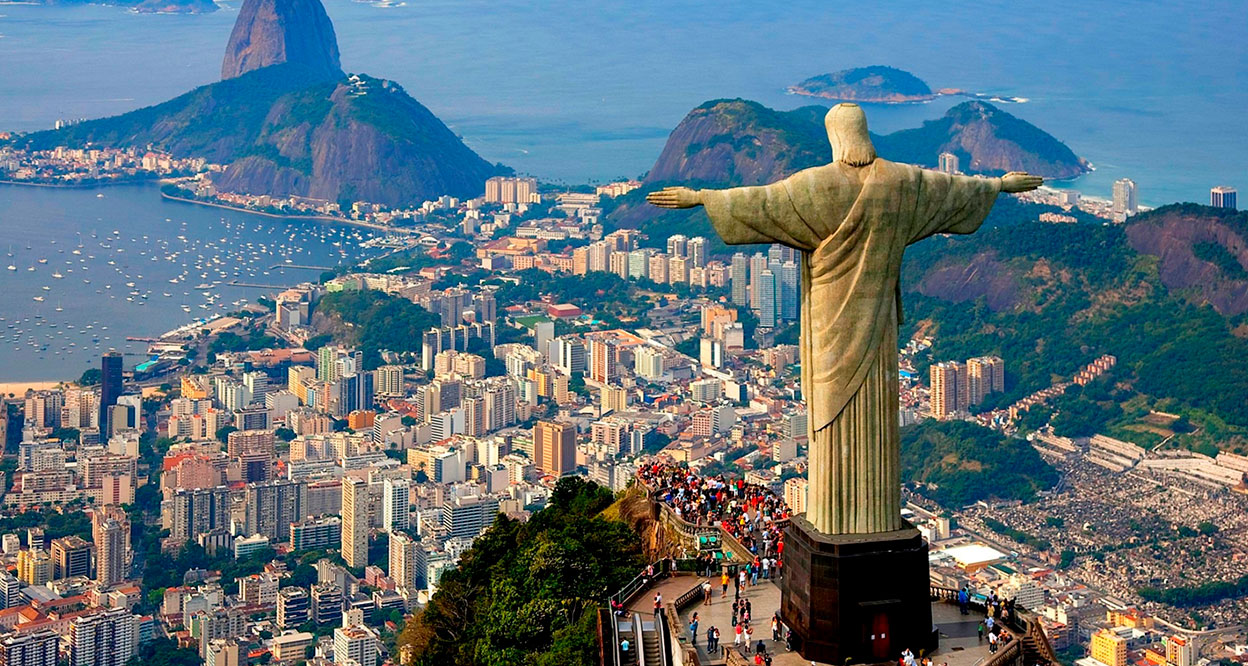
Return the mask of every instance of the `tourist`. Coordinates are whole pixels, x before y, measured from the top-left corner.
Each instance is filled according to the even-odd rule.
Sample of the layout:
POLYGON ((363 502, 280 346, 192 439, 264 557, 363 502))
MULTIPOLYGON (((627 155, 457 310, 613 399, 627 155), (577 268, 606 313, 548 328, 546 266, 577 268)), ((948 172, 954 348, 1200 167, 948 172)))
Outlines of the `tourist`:
POLYGON ((716 630, 714 626, 709 626, 706 631, 706 642, 708 654, 713 654, 716 648, 716 642, 715 638, 716 630))
POLYGON ((780 639, 780 621, 777 610, 777 613, 773 615, 771 622, 772 638, 773 642, 778 642, 780 639))
POLYGON ((712 653, 718 650, 720 646, 721 631, 716 627, 714 630, 714 647, 711 651, 712 653))
POLYGON ((662 605, 662 596, 661 592, 656 591, 654 597, 654 611, 657 615, 661 611, 662 605))
POLYGON ((969 596, 967 589, 964 587, 958 591, 958 603, 961 615, 965 615, 969 614, 968 606, 969 596))
POLYGON ((981 642, 983 641, 985 629, 985 624, 982 620, 977 627, 978 641, 981 642))
POLYGON ((755 649, 756 654, 766 654, 766 646, 763 640, 760 639, 757 643, 755 649))
POLYGON ((744 636, 744 626, 741 624, 736 624, 735 627, 734 648, 740 646, 744 636))
POLYGON ((901 658, 904 666, 916 666, 914 655, 907 647, 901 654, 901 658))
POLYGON ((713 593, 713 589, 709 581, 704 581, 702 584, 703 593, 704 597, 704 605, 710 605, 712 602, 713 593))
POLYGON ((990 653, 994 653, 997 651, 998 635, 994 632, 990 631, 988 634, 989 645, 989 649, 990 653))
POLYGON ((620 649, 625 658, 624 661, 627 661, 627 656, 630 648, 630 644, 627 638, 626 638, 621 641, 620 649))
POLYGON ((689 625, 689 629, 692 637, 692 643, 696 648, 696 643, 698 636, 699 617, 697 611, 693 615, 689 625))
POLYGON ((721 581, 722 589, 721 598, 725 598, 728 587, 729 582, 729 578, 726 568, 721 575, 721 581))

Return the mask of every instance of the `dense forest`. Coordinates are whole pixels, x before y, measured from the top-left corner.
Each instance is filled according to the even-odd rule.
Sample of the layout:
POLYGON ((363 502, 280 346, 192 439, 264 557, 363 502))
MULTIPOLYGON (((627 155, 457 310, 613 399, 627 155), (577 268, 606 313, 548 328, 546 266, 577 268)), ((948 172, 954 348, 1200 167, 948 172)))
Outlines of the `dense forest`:
POLYGON ((429 605, 402 630, 399 649, 413 649, 415 666, 478 664, 489 666, 519 665, 572 666, 597 662, 596 613, 597 604, 636 575, 644 564, 637 538, 626 523, 608 520, 598 515, 614 501, 611 491, 578 477, 565 477, 558 482, 548 506, 523 523, 501 515, 462 557, 457 568, 447 571, 429 605))
POLYGON ((961 507, 984 499, 1017 500, 1030 501, 1039 492, 1053 487, 1058 482, 1058 474, 1026 441, 1005 437, 994 431, 969 422, 928 420, 919 424, 903 428, 901 432, 901 466, 904 483, 921 485, 921 492, 949 507, 961 507))

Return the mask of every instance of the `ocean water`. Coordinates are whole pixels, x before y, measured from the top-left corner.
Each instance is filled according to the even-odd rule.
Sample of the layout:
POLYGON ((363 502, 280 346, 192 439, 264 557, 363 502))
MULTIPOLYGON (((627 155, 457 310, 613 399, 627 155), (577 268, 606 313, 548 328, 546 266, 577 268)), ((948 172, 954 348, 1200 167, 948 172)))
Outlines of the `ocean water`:
POLYGON ((369 232, 308 221, 288 221, 162 200, 155 185, 131 185, 92 189, 56 189, 0 185, 0 382, 77 378, 88 367, 98 367, 100 354, 112 348, 127 353, 128 367, 145 359, 147 344, 126 337, 153 337, 194 320, 228 312, 261 295, 319 276, 319 269, 287 268, 288 264, 326 267, 378 252, 358 247, 369 232), (268 288, 229 286, 235 280, 268 288))
MULTIPOLYGON (((1033 3, 837 2, 794 0, 785 3, 642 0, 631 3, 492 0, 411 0, 389 7, 348 0, 326 0, 346 69, 393 79, 434 111, 483 156, 549 180, 577 183, 638 175, 651 167, 667 135, 689 109, 709 99, 740 96, 787 109, 812 102, 783 92, 786 86, 811 75, 859 65, 888 64, 910 70, 933 86, 1025 97, 1031 102, 1006 109, 1048 130, 1096 165, 1097 172, 1070 185, 1093 195, 1108 195, 1112 181, 1123 176, 1137 180, 1142 202, 1155 205, 1177 200, 1207 201, 1210 185, 1248 186, 1248 45, 1241 26, 1248 25, 1248 2, 1225 0, 1125 3, 1115 0, 1033 3)), ((26 130, 50 126, 57 118, 96 117, 155 103, 219 78, 220 59, 240 2, 229 0, 223 10, 207 16, 136 15, 117 8, 0 5, 0 128, 26 130)), ((924 105, 868 109, 874 131, 916 126, 960 100, 955 98, 924 105)))

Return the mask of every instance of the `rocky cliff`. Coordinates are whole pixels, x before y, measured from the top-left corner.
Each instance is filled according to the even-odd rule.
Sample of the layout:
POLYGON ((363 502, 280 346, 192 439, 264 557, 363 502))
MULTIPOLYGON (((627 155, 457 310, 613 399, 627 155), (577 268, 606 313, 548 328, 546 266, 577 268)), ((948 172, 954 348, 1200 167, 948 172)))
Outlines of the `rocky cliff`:
POLYGON ((222 79, 234 78, 251 71, 278 64, 293 64, 329 79, 338 78, 342 73, 335 33, 331 22, 319 0, 245 0, 230 36, 222 66, 222 79))
POLYGON ((1189 301, 1198 304, 1208 304, 1224 315, 1235 316, 1248 312, 1248 212, 1238 212, 1195 205, 1180 205, 1166 207, 1134 219, 1127 228, 1127 237, 1132 248, 1138 252, 1157 257, 1160 281, 1170 290, 1184 294, 1189 301))
POLYGON ((935 167, 940 153, 949 152, 959 157, 962 170, 971 173, 996 174, 1017 170, 1025 171, 1052 179, 1071 178, 1088 172, 1089 164, 1058 139, 1037 127, 990 104, 979 101, 968 101, 953 107, 941 118, 926 122, 919 128, 903 130, 876 139, 877 152, 888 159, 935 167))
POLYGON ((393 82, 355 75, 335 84, 284 96, 272 106, 256 139, 244 156, 233 162, 215 183, 222 190, 250 193, 262 192, 277 196, 297 195, 329 200, 361 200, 395 206, 415 204, 445 194, 463 198, 480 194, 484 180, 494 174, 494 167, 473 152, 433 114, 393 82))

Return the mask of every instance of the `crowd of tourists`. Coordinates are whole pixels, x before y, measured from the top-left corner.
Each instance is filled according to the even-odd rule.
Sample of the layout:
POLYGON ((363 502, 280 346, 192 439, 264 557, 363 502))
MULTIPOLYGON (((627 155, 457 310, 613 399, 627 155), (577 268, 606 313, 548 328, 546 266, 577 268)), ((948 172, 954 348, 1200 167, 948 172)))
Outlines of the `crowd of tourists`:
MULTIPOLYGON (((738 541, 752 556, 750 560, 733 562, 735 571, 731 571, 709 553, 699 553, 696 559, 697 573, 708 579, 702 582, 703 604, 712 604, 715 587, 719 587, 719 598, 727 598, 730 585, 734 588, 730 632, 732 639, 731 647, 746 655, 753 654, 755 664, 770 664, 772 658, 762 637, 755 639, 752 602, 743 596, 744 590, 760 581, 778 578, 782 574, 784 545, 781 521, 789 517, 789 510, 781 498, 766 487, 736 479, 731 481, 722 475, 700 476, 685 467, 665 462, 653 462, 640 467, 637 474, 655 499, 670 508, 677 517, 699 526, 718 527, 738 541)), ((720 639, 721 629, 709 625, 703 633, 709 653, 729 649, 720 639)), ((792 634, 780 621, 777 614, 770 619, 772 641, 789 643, 792 634)), ((697 612, 688 626, 695 644, 699 636, 697 612)))
POLYGON ((789 510, 781 498, 766 487, 736 479, 726 479, 722 474, 703 477, 683 466, 657 461, 639 467, 637 475, 653 493, 655 499, 670 507, 677 517, 699 526, 718 526, 738 540, 755 558, 747 564, 749 583, 756 584, 758 578, 770 578, 782 568, 783 538, 780 521, 789 517, 789 510))

